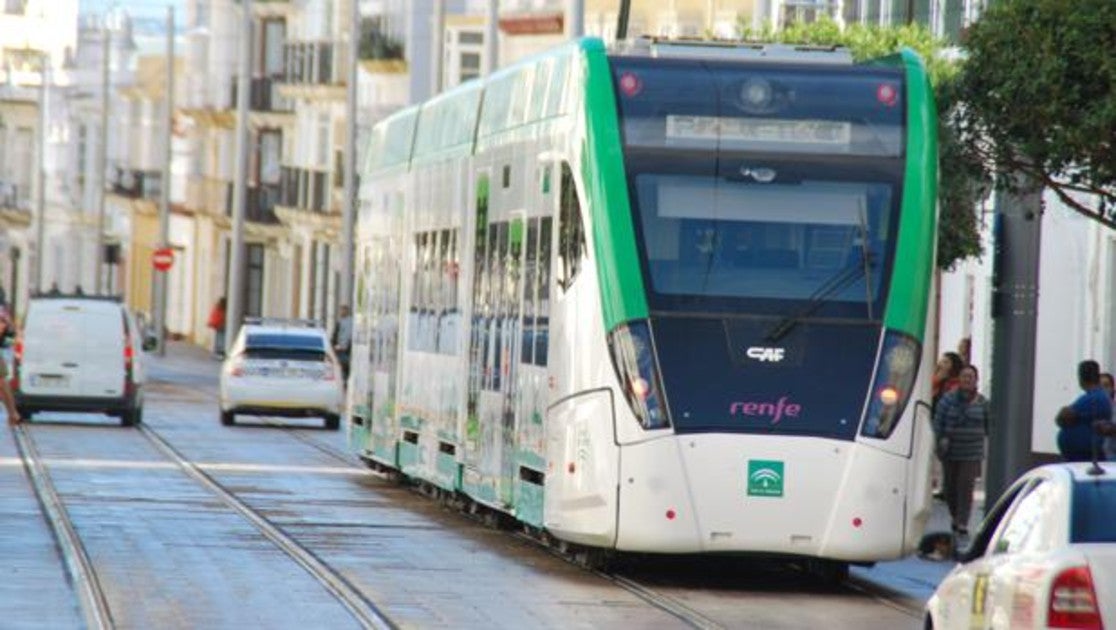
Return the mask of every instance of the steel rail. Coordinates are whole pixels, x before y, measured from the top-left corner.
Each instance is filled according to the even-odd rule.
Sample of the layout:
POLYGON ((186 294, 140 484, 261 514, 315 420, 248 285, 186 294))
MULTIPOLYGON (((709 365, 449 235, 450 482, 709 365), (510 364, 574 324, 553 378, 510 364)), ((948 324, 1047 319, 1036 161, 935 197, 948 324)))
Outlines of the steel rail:
POLYGON ((192 477, 204 486, 256 527, 261 533, 290 557, 328 590, 336 599, 342 603, 365 628, 391 630, 398 628, 384 613, 347 579, 254 508, 248 505, 198 466, 184 457, 173 446, 154 430, 144 425, 139 425, 138 429, 153 445, 192 477))
POLYGON ((98 579, 93 565, 60 497, 31 435, 23 424, 11 427, 18 452, 29 477, 36 497, 49 526, 72 583, 77 592, 87 627, 102 630, 112 630, 115 625, 107 599, 98 579))

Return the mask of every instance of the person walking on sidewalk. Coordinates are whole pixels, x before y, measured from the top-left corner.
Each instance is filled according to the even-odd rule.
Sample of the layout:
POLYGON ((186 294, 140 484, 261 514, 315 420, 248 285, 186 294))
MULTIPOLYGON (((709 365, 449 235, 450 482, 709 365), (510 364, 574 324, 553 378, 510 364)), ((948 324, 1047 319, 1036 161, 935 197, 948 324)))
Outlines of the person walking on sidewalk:
POLYGON ((977 389, 979 375, 976 366, 967 365, 960 371, 958 388, 942 395, 935 409, 933 424, 937 454, 943 465, 943 493, 950 513, 954 535, 964 538, 968 536, 968 526, 972 509, 975 480, 980 474, 985 448, 984 441, 990 421, 989 402, 977 389))
POLYGON ((1062 408, 1056 416, 1055 421, 1059 428, 1057 439, 1059 451, 1064 460, 1071 462, 1091 462, 1095 454, 1099 454, 1102 447, 1102 436, 1093 426, 1099 427, 1103 431, 1104 423, 1110 423, 1112 419, 1112 401, 1101 385, 1099 364, 1093 360, 1084 360, 1078 364, 1078 380, 1083 393, 1070 405, 1062 408))
MULTIPOLYGON (((12 426, 19 424, 22 420, 15 404, 15 399, 8 382, 8 371, 6 362, 4 356, 0 354, 0 403, 2 403, 6 411, 8 424, 12 426)), ((4 312, 0 313, 0 344, 6 343, 11 323, 4 308, 4 312)))
POLYGON ((226 302, 226 297, 220 297, 214 305, 209 315, 207 322, 207 326, 214 330, 214 355, 219 358, 223 357, 225 352, 226 302))
POLYGON ((341 365, 343 378, 347 379, 349 373, 352 338, 352 322, 351 313, 348 305, 340 305, 339 310, 339 316, 334 325, 331 335, 331 344, 341 365))

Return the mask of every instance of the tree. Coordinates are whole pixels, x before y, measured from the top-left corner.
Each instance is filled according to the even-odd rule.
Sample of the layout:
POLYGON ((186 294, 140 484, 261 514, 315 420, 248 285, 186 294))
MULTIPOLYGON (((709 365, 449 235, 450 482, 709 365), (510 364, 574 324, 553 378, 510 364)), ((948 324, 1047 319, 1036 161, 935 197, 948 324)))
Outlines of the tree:
POLYGON ((937 262, 939 269, 950 270, 961 260, 982 254, 979 231, 978 204, 989 193, 988 174, 979 160, 958 143, 962 140, 949 123, 959 112, 954 86, 959 70, 959 63, 942 54, 948 43, 935 37, 922 25, 912 24, 895 27, 883 27, 852 24, 842 28, 832 20, 824 18, 811 23, 797 22, 780 31, 743 29, 745 40, 794 44, 833 45, 847 47, 855 60, 862 61, 894 54, 904 47, 909 47, 920 55, 926 64, 935 93, 939 114, 939 204, 940 212, 937 262))
POLYGON ((1062 0, 1014 0, 994 3, 968 31, 965 42, 968 55, 953 87, 955 99, 966 104, 951 123, 967 161, 989 165, 998 187, 1012 190, 1021 177, 1053 191, 1068 207, 1110 227, 1116 228, 1116 55, 1116 3, 1111 0, 1078 0, 1068 5, 1062 0))

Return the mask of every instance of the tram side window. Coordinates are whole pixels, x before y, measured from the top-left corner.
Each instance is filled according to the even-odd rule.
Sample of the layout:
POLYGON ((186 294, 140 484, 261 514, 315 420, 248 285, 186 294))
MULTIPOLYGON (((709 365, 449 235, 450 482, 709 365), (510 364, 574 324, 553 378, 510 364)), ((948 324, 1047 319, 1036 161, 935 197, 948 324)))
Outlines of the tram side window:
POLYGON ((535 330, 538 265, 537 257, 538 251, 538 226, 540 221, 536 218, 528 219, 523 268, 523 306, 521 352, 521 363, 528 364, 533 364, 535 330))
POLYGON ((534 346, 534 364, 538 366, 546 366, 548 353, 549 323, 549 293, 550 281, 552 218, 546 217, 541 220, 539 230, 539 245, 537 271, 537 295, 534 346))
POLYGON ((563 163, 562 170, 559 217, 559 256, 561 264, 558 281, 563 290, 568 290, 578 275, 586 249, 584 231, 579 202, 569 164, 563 163))

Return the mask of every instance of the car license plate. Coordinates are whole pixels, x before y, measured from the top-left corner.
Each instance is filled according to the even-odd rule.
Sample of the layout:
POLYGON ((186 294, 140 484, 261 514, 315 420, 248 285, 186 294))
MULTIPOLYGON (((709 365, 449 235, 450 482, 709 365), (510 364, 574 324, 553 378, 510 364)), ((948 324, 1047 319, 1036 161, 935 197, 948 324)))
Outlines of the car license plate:
POLYGON ((30 376, 30 384, 34 387, 68 388, 69 384, 69 377, 66 375, 44 374, 36 374, 30 376))

